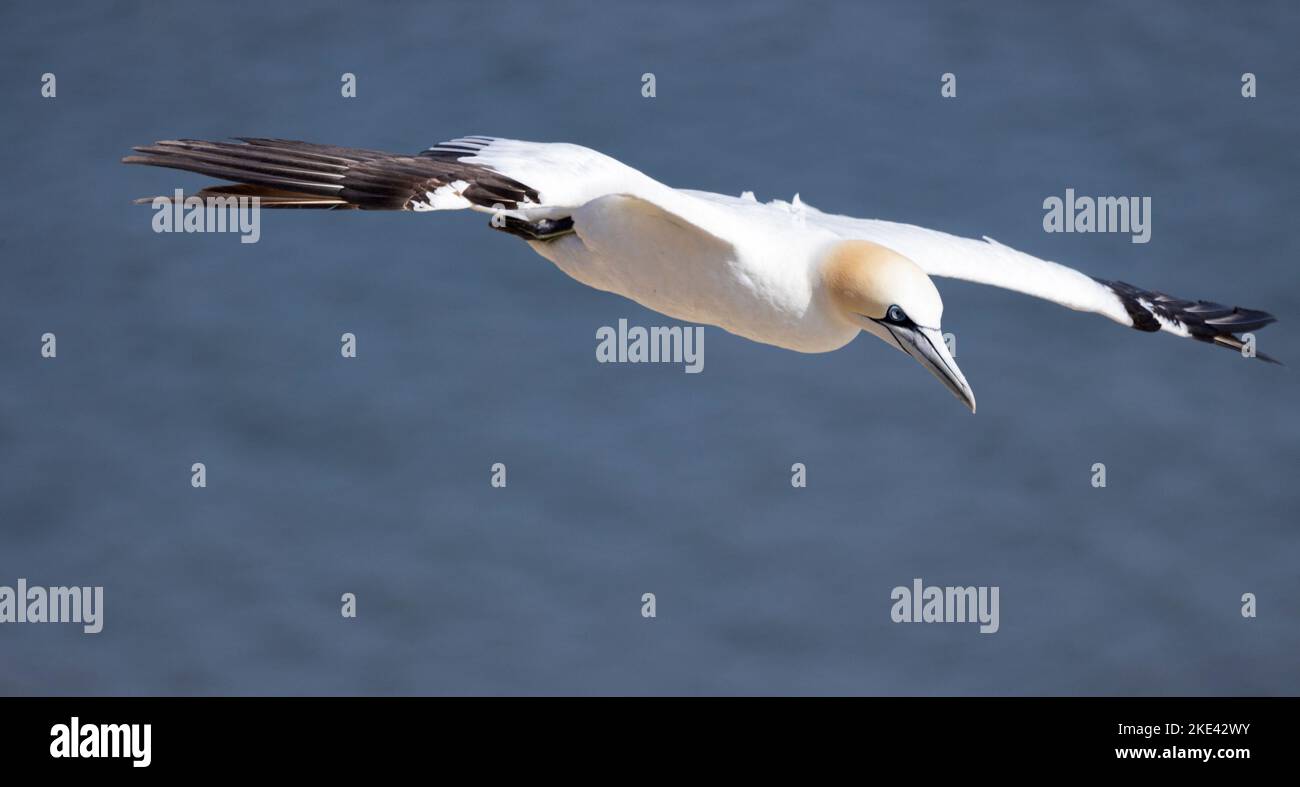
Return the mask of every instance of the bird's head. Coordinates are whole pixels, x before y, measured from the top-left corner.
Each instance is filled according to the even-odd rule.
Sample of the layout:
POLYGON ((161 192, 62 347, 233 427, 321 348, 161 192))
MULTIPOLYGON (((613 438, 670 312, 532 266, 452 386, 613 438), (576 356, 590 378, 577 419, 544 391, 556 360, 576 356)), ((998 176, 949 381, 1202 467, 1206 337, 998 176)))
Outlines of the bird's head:
POLYGON ((939 292, 929 277, 912 261, 885 247, 868 241, 840 241, 829 249, 821 267, 822 282, 840 316, 911 356, 943 383, 974 412, 976 398, 948 349, 940 328, 943 305, 939 292))

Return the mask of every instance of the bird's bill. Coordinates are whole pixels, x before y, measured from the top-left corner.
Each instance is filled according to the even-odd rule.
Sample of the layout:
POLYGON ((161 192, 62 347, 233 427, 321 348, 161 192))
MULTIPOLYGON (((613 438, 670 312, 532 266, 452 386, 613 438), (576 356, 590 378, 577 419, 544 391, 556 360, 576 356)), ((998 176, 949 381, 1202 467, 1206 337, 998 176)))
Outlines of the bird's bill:
POLYGON ((942 382, 961 401, 974 413, 976 409, 976 401, 972 390, 948 349, 941 333, 936 329, 923 327, 909 328, 892 325, 888 328, 901 348, 942 382))

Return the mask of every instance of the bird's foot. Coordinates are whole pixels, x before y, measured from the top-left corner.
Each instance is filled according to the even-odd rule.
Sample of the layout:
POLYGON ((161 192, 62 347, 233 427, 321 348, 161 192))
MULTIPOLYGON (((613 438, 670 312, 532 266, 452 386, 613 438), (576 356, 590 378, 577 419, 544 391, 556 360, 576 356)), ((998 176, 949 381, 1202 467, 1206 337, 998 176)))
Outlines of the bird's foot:
POLYGON ((499 219, 494 218, 490 225, 495 229, 532 241, 548 241, 573 232, 573 220, 569 217, 557 219, 543 219, 535 221, 529 221, 509 216, 504 216, 499 219))

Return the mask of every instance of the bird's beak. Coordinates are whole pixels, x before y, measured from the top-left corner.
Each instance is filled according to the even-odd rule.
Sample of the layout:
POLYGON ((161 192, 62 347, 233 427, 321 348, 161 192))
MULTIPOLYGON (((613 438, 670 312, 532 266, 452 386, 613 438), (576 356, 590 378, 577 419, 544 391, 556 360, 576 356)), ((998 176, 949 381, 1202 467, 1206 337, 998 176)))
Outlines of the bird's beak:
POLYGON ((976 409, 975 397, 972 390, 951 354, 939 330, 926 327, 910 327, 881 323, 886 327, 901 349, 910 355, 937 378, 961 401, 974 413, 976 409))

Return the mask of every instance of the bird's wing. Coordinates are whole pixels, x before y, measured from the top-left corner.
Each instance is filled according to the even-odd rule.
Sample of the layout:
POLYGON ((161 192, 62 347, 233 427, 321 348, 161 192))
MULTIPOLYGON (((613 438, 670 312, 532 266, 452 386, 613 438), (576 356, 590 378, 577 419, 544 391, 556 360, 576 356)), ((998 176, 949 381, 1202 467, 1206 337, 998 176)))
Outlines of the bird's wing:
POLYGON ((195 140, 169 140, 135 148, 137 155, 127 156, 123 162, 190 171, 233 182, 234 186, 213 186, 197 196, 258 196, 263 207, 294 207, 390 210, 421 210, 506 207, 537 203, 537 191, 492 169, 460 163, 453 155, 408 155, 287 140, 262 138, 241 138, 236 143, 195 140))
POLYGON ((563 143, 539 143, 472 135, 444 142, 417 154, 400 154, 279 139, 242 137, 233 142, 170 140, 134 148, 137 154, 125 157, 122 162, 189 171, 232 182, 200 190, 198 197, 259 197, 261 207, 427 211, 470 209, 533 220, 565 217, 574 209, 600 197, 617 194, 637 198, 714 235, 735 234, 727 211, 679 192, 606 155, 581 146, 563 143))
POLYGON ((436 145, 420 155, 451 159, 464 166, 485 169, 528 185, 536 191, 534 204, 520 205, 514 214, 530 219, 567 217, 576 208, 608 196, 628 197, 633 199, 611 202, 606 206, 622 206, 639 213, 654 209, 677 223, 711 236, 715 240, 730 244, 744 237, 754 229, 734 213, 707 200, 698 199, 689 192, 672 188, 609 156, 586 147, 567 143, 540 143, 492 137, 463 137, 436 145))
MULTIPOLYGON (((797 216, 802 223, 829 231, 835 237, 873 241, 910 259, 930 275, 990 285, 1048 300, 1075 310, 1100 314, 1122 325, 1148 332, 1162 331, 1238 350, 1244 345, 1241 333, 1257 330, 1276 320, 1265 311, 1225 306, 1211 301, 1182 299, 1122 282, 1093 278, 1077 270, 1012 249, 987 237, 979 241, 906 224, 826 214, 798 201, 760 204, 750 196, 740 198, 706 195, 716 202, 731 204, 735 209, 797 216)), ((1275 360, 1257 351, 1256 357, 1269 361, 1275 360)))
MULTIPOLYGON (((1140 331, 1165 332, 1238 350, 1244 346, 1240 333, 1255 331, 1275 321, 1272 315, 1264 311, 1224 305, 1211 301, 1182 299, 1122 282, 1091 277, 1074 269, 1012 249, 988 237, 976 241, 910 225, 874 220, 858 220, 829 217, 831 225, 850 232, 849 237, 871 240, 892 249, 915 262, 930 275, 990 285, 1048 300, 1078 311, 1093 312, 1140 331)), ((1255 354, 1268 362, 1275 360, 1264 353, 1255 354)))
POLYGON ((580 206, 600 197, 612 194, 625 194, 642 197, 659 196, 656 192, 670 190, 637 170, 595 150, 568 143, 540 143, 492 137, 462 137, 439 144, 423 152, 421 156, 455 163, 468 168, 490 171, 529 185, 535 195, 529 206, 534 217, 541 218, 580 206))

